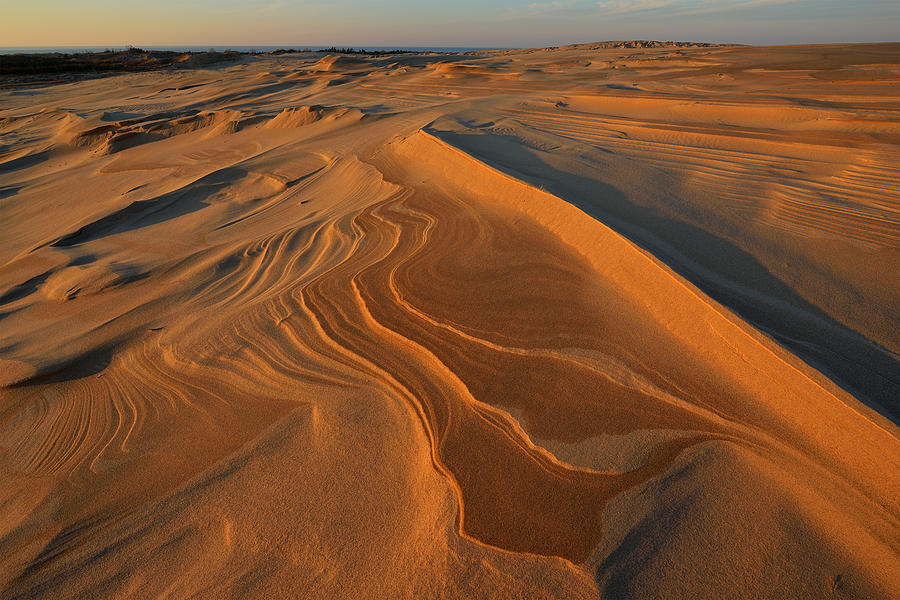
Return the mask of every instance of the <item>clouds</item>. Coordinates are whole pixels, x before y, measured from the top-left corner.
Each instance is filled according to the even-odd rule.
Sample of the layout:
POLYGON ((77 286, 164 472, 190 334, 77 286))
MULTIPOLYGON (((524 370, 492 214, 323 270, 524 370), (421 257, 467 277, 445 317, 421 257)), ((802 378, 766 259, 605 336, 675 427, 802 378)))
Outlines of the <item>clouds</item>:
POLYGON ((793 4, 812 6, 817 0, 593 0, 545 0, 533 2, 525 6, 507 7, 505 14, 570 16, 619 17, 657 15, 681 16, 722 13, 737 11, 744 11, 793 4))
POLYGON ((627 14, 651 11, 669 7, 678 4, 677 0, 602 0, 596 3, 596 6, 602 14, 608 15, 627 14))
MULTIPOLYGON (((527 41, 528 45, 539 45, 543 39, 548 46, 569 42, 617 39, 663 39, 757 43, 817 43, 897 40, 896 24, 900 14, 900 3, 896 0, 860 0, 850 3, 845 0, 532 0, 527 3, 516 3, 511 0, 495 0, 498 10, 483 21, 503 26, 487 30, 494 35, 512 34, 519 31, 527 32, 535 39, 527 41)), ((492 0, 479 0, 489 6, 492 0)))
POLYGON ((656 12, 674 15, 690 15, 709 14, 776 6, 790 4, 811 4, 810 0, 601 0, 596 3, 596 7, 601 14, 608 16, 637 14, 641 13, 656 12))
POLYGON ((582 10, 586 7, 583 1, 575 0, 551 0, 553 1, 535 2, 528 4, 525 11, 521 11, 518 7, 508 7, 505 13, 510 14, 523 13, 532 16, 547 14, 568 14, 574 11, 582 10))
POLYGON ((529 4, 528 8, 533 10, 544 11, 564 9, 572 6, 575 4, 574 0, 556 0, 558 1, 546 2, 537 2, 529 4))

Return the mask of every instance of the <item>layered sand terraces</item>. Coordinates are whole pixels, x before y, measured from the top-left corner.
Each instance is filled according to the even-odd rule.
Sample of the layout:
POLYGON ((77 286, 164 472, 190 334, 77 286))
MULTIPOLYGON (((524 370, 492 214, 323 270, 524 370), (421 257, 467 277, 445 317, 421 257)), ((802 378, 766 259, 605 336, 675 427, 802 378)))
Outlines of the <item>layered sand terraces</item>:
POLYGON ((0 92, 0 597, 611 598, 895 598, 900 596, 900 196, 900 44, 777 48, 615 48, 586 46, 476 54, 351 58, 308 54, 248 58, 211 70, 159 71, 0 92))

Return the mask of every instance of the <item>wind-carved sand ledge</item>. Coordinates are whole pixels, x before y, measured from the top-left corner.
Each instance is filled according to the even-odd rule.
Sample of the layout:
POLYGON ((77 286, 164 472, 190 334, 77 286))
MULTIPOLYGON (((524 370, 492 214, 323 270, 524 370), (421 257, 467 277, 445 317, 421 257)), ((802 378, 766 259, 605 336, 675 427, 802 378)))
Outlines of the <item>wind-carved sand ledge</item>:
POLYGON ((187 597, 894 598, 900 595, 900 484, 898 328, 900 83, 900 44, 754 47, 598 44, 454 55, 259 54, 209 68, 165 69, 0 92, 0 597, 187 597))

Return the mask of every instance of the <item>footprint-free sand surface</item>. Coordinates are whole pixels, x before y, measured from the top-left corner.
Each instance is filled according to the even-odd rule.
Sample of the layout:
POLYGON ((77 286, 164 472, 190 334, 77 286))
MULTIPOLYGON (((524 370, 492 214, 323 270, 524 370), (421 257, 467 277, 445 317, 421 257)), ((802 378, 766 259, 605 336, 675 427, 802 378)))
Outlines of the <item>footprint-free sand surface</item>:
POLYGON ((462 55, 336 56, 307 53, 253 57, 210 69, 165 70, 0 91, 0 598, 899 598, 900 571, 900 44, 838 46, 629 48, 594 45, 462 55))

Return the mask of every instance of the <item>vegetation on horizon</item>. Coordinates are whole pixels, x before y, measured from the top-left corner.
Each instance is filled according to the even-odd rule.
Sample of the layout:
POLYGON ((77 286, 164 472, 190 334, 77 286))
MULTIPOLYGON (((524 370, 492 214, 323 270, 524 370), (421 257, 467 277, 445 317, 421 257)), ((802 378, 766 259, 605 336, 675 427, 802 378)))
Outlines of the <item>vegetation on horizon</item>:
POLYGON ((300 49, 294 48, 281 48, 264 53, 277 55, 289 53, 300 53, 317 52, 333 54, 364 55, 371 55, 378 56, 383 55, 408 54, 413 51, 400 49, 382 50, 367 50, 363 48, 358 49, 350 47, 341 48, 333 46, 328 48, 315 49, 307 48, 300 49))
POLYGON ((15 76, 46 75, 66 73, 91 74, 99 74, 107 72, 126 72, 150 70, 180 64, 193 66, 235 59, 236 52, 183 52, 146 50, 132 45, 124 49, 107 49, 99 52, 55 53, 25 53, 0 55, 0 76, 15 76))

